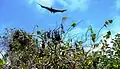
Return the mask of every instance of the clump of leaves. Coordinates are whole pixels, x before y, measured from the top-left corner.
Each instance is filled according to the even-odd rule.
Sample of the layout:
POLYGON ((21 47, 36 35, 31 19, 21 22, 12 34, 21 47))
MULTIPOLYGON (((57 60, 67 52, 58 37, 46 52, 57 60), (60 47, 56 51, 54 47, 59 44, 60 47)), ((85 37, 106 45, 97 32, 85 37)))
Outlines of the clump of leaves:
POLYGON ((104 22, 104 26, 107 27, 107 25, 114 23, 113 22, 113 20, 107 20, 104 22))
POLYGON ((8 38, 11 40, 8 44, 7 48, 8 48, 7 52, 5 52, 9 55, 7 57, 9 60, 10 65, 8 65, 12 68, 18 68, 22 65, 26 66, 27 65, 29 69, 35 60, 36 55, 35 55, 37 47, 36 46, 35 42, 32 38, 31 35, 30 35, 24 31, 22 30, 17 30, 15 29, 11 31, 8 33, 13 33, 9 36, 13 38, 8 38))

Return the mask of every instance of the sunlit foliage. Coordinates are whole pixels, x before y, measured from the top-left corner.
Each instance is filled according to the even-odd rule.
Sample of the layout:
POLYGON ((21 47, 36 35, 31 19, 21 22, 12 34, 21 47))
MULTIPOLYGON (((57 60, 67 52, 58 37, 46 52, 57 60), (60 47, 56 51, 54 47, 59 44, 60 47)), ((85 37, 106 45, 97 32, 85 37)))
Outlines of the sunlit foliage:
MULTIPOLYGON (((108 40, 111 36, 112 35, 110 29, 107 33, 106 31, 106 35, 99 37, 99 34, 101 30, 105 27, 106 27, 114 21, 110 20, 107 20, 100 29, 97 34, 95 33, 93 28, 91 27, 93 26, 89 26, 88 29, 85 34, 85 39, 83 40, 79 40, 75 41, 69 37, 70 38, 66 37, 68 33, 69 32, 79 24, 75 22, 72 22, 71 26, 66 30, 64 30, 64 21, 67 20, 67 17, 63 17, 62 19, 62 23, 56 28, 55 29, 46 31, 42 30, 33 31, 32 33, 28 33, 21 29, 9 29, 5 30, 7 31, 4 36, 1 36, 2 43, 5 48, 6 46, 6 54, 4 55, 1 53, 3 56, 2 60, 1 58, 0 61, 0 68, 2 68, 9 69, 7 68, 14 69, 56 69, 119 69, 120 67, 120 34, 115 35, 115 37, 111 42, 113 45, 111 48, 107 42, 107 38, 108 40), (88 45, 90 49, 87 51, 86 52, 85 47, 88 45), (88 40, 92 42, 90 44, 86 44, 88 40), (93 50, 97 48, 99 48, 98 52, 93 50), (99 38, 104 38, 99 41, 98 42, 99 38), (65 41, 65 38, 67 38, 67 41, 65 41), (89 40, 87 39, 90 38, 89 40)), ((36 27, 39 27, 37 24, 36 27)))

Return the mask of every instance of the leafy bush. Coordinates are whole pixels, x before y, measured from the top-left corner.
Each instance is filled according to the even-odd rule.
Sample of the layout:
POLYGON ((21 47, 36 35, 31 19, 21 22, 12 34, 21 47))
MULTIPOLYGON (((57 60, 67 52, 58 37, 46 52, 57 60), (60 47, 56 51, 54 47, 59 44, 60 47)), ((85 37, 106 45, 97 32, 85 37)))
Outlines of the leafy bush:
MULTIPOLYGON (((85 40, 79 40, 75 41, 72 39, 66 37, 66 36, 68 33, 69 32, 79 24, 74 22, 72 24, 68 29, 66 32, 64 29, 63 23, 67 18, 68 17, 63 17, 62 19, 62 23, 56 28, 52 30, 45 31, 41 30, 37 30, 37 32, 29 33, 25 32, 24 30, 12 29, 8 30, 8 28, 5 36, 1 37, 2 40, 5 47, 7 47, 7 51, 4 58, 0 60, 0 67, 3 68, 8 69, 6 68, 15 69, 36 69, 34 68, 41 69, 112 69, 110 68, 116 69, 120 68, 120 34, 117 34, 113 40, 112 41, 113 45, 111 48, 107 42, 107 38, 108 40, 111 36, 111 31, 108 31, 107 33, 99 43, 98 42, 97 40, 99 39, 99 34, 103 27, 106 27, 113 22, 110 20, 105 21, 104 25, 101 27, 97 34, 94 31, 91 25, 90 27, 89 25, 88 29, 85 34, 85 40), (85 49, 85 45, 88 40, 89 37, 91 42, 91 43, 87 45, 90 47, 90 50, 86 51, 85 49), (100 47, 99 51, 92 51, 97 48, 100 47), (64 42, 65 38, 69 39, 66 42, 65 40, 64 42), (100 46, 101 44, 101 48, 100 46)), ((39 26, 34 26, 37 27, 39 26)))

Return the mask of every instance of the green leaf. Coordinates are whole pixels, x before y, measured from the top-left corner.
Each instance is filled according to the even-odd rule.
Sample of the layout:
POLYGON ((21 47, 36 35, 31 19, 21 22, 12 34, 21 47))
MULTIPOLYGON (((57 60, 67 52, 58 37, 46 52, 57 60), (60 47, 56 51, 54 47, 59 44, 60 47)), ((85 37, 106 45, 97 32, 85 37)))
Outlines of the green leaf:
POLYGON ((67 17, 64 16, 62 19, 63 20, 67 20, 67 17))
POLYGON ((110 23, 106 20, 105 23, 107 25, 110 23))
POLYGON ((107 25, 111 24, 113 21, 114 20, 106 20, 104 26, 107 27, 107 25))
POLYGON ((32 35, 28 35, 29 38, 32 39, 32 35))
POLYGON ((2 65, 6 63, 4 59, 0 59, 0 65, 2 65))
POLYGON ((32 32, 32 36, 34 33, 35 32, 32 32))
POLYGON ((111 34, 111 33, 112 32, 108 31, 105 37, 106 37, 106 39, 110 38, 111 34))
POLYGON ((37 29, 39 26, 40 25, 36 25, 37 29))
POLYGON ((103 50, 105 48, 104 44, 101 48, 103 50))
POLYGON ((118 65, 117 64, 113 64, 113 67, 118 68, 118 65))
POLYGON ((88 64, 89 65, 92 63, 89 59, 88 64))
POLYGON ((112 23, 114 21, 112 20, 108 20, 109 23, 112 23))
POLYGON ((74 27, 76 26, 76 23, 74 22, 73 21, 71 26, 74 27))
POLYGON ((79 41, 80 46, 82 43, 83 45, 83 41, 79 41))
POLYGON ((111 35, 111 31, 108 31, 107 34, 110 35, 111 35))
POLYGON ((92 37, 92 41, 95 42, 96 36, 97 35, 93 33, 91 36, 92 37))
POLYGON ((92 25, 91 27, 90 25, 89 29, 92 34, 93 32, 92 25))
POLYGON ((40 35, 41 33, 41 31, 37 31, 37 35, 40 35))
POLYGON ((99 45, 99 43, 94 44, 95 47, 98 47, 99 45))

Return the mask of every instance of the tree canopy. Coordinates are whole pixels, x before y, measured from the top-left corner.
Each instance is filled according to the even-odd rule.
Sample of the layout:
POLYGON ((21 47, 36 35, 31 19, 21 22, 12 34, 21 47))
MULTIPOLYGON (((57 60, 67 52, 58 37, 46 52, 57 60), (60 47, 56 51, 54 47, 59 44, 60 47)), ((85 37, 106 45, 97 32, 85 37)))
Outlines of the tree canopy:
MULTIPOLYGON (((2 44, 6 49, 6 54, 2 54, 0 51, 0 54, 4 57, 0 59, 0 68, 7 69, 50 69, 119 69, 120 67, 120 34, 116 34, 115 37, 116 38, 111 39, 112 46, 111 47, 107 40, 108 39, 110 38, 112 34, 110 30, 107 31, 105 35, 101 36, 98 36, 101 34, 99 34, 104 27, 106 28, 114 21, 112 20, 107 20, 100 29, 97 34, 95 33, 93 28, 91 27, 93 26, 89 26, 88 29, 85 34, 85 39, 83 40, 78 40, 74 41, 73 39, 66 37, 67 35, 72 29, 76 27, 79 23, 73 22, 70 27, 66 30, 64 30, 64 24, 62 23, 55 29, 46 31, 42 30, 37 30, 37 32, 33 31, 32 33, 28 33, 21 29, 6 29, 5 35, 0 38, 2 42, 2 44), (89 46, 90 49, 87 51, 85 49, 86 46, 89 46), (86 42, 88 41, 92 42, 91 43, 87 45, 86 42), (94 50, 94 49, 99 48, 99 50, 95 51, 94 50), (100 37, 101 38, 100 41, 98 41, 100 37), (66 38, 68 39, 65 41, 66 38)), ((62 20, 62 22, 65 20, 67 20, 67 17, 63 17, 62 20)), ((37 26, 34 27, 38 27, 38 24, 37 26)))

